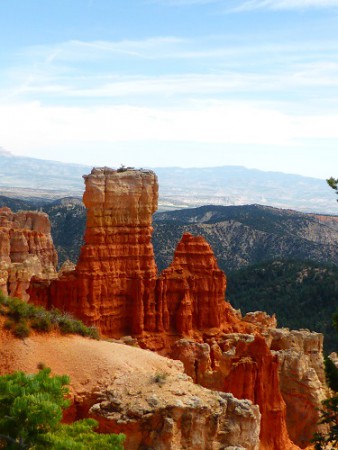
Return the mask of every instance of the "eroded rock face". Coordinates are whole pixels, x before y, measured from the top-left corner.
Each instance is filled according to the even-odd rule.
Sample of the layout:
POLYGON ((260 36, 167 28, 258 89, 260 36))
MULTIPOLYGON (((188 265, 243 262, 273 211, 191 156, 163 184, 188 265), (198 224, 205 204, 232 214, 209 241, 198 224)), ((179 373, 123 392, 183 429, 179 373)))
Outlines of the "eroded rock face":
POLYGON ((14 213, 8 208, 0 208, 0 289, 4 294, 28 300, 30 295, 27 292, 32 277, 37 276, 46 279, 52 279, 56 277, 56 273, 57 255, 53 243, 50 231, 50 223, 47 214, 39 212, 22 212, 14 213))
POLYGON ((192 334, 193 330, 201 330, 209 328, 220 328, 223 320, 226 305, 224 301, 226 284, 225 274, 219 269, 211 247, 201 236, 193 236, 186 232, 177 246, 172 264, 169 268, 163 271, 158 281, 159 326, 159 330, 169 331, 174 330, 181 334, 188 335, 192 334))
MULTIPOLYGON (((105 391, 101 392, 98 403, 94 404, 88 412, 99 421, 101 430, 107 431, 112 429, 112 422, 115 426, 117 431, 122 431, 128 436, 127 449, 132 450, 143 448, 150 448, 167 450, 187 449, 206 450, 221 449, 232 447, 239 449, 259 449, 259 426, 260 416, 258 407, 247 400, 237 400, 231 394, 221 393, 204 389, 200 387, 197 391, 192 383, 183 382, 185 375, 166 376, 160 379, 161 374, 156 374, 146 381, 147 385, 140 396, 135 389, 129 387, 125 388, 126 382, 122 379, 105 391)), ((139 374, 133 374, 136 379, 140 383, 139 374)), ((129 376, 129 384, 132 376, 129 376)))
POLYGON ((173 348, 171 357, 179 359, 184 363, 186 373, 192 377, 194 381, 206 387, 232 393, 236 398, 249 399, 259 406, 262 417, 261 424, 260 449, 269 449, 280 450, 297 448, 289 438, 285 420, 286 414, 285 404, 279 389, 278 358, 272 355, 264 337, 257 335, 231 333, 214 337, 203 343, 198 343, 192 340, 183 339, 176 342, 173 348))
MULTIPOLYGON (((92 170, 91 174, 85 177, 86 189, 84 200, 88 213, 85 242, 76 268, 68 265, 61 270, 58 280, 51 282, 35 280, 30 289, 33 302, 63 309, 72 313, 88 324, 98 326, 103 334, 113 338, 129 335, 142 347, 182 361, 186 372, 196 382, 207 388, 230 393, 241 399, 248 399, 259 406, 261 413, 260 450, 285 450, 298 448, 289 437, 286 424, 299 445, 310 439, 315 427, 313 411, 318 399, 314 399, 311 390, 317 387, 314 374, 322 382, 320 357, 311 347, 318 344, 304 335, 290 334, 286 339, 276 328, 276 319, 262 312, 247 314, 244 318, 225 301, 226 278, 218 266, 211 248, 203 238, 185 234, 177 247, 172 264, 157 277, 151 238, 152 229, 151 225, 152 215, 157 207, 158 184, 154 172, 129 170, 121 171, 104 168, 92 170), (292 399, 298 395, 300 389, 298 412, 301 418, 291 412, 286 422, 286 402, 290 408, 292 399), (299 423, 306 412, 309 418, 306 422, 307 430, 299 423), (304 388, 310 375, 313 380, 304 388), (287 339, 298 344, 286 344, 287 339), (298 361, 294 355, 297 346, 298 361), (280 387, 280 377, 282 381, 282 397, 280 387)), ((147 404, 139 410, 137 404, 130 403, 130 413, 121 416, 119 409, 109 404, 109 398, 103 389, 101 399, 91 411, 99 416, 101 425, 110 424, 112 416, 129 431, 134 440, 132 445, 154 446, 158 448, 204 448, 200 442, 216 442, 213 436, 228 436, 223 419, 211 419, 207 408, 199 411, 200 420, 191 416, 190 406, 160 403, 156 413, 147 404), (162 430, 162 434, 151 433, 156 423, 162 430), (165 447, 166 438, 172 447, 165 447)), ((245 436, 246 432, 240 429, 234 423, 233 428, 245 436)), ((209 448, 223 448, 218 437, 217 445, 209 448)), ((246 443, 243 448, 255 448, 246 443)))
POLYGON ((138 171, 132 170, 118 171, 106 168, 92 170, 91 174, 85 177, 86 190, 82 199, 87 209, 87 222, 84 245, 81 250, 79 261, 74 271, 64 271, 57 281, 51 284, 48 290, 36 288, 35 302, 48 305, 52 305, 70 312, 82 319, 85 323, 97 326, 101 332, 110 336, 116 336, 133 333, 138 334, 145 330, 156 331, 155 289, 157 272, 151 240, 152 226, 152 215, 157 208, 158 194, 157 176, 152 171, 138 171))
POLYGON ((323 337, 320 333, 309 332, 308 330, 290 331, 287 329, 276 329, 269 332, 272 339, 271 348, 278 359, 279 363, 280 389, 287 408, 286 421, 289 434, 292 440, 298 445, 303 448, 307 446, 315 431, 324 431, 317 427, 320 417, 319 409, 321 408, 321 403, 327 396, 323 366, 323 337))
POLYGON ((213 450, 231 448, 251 450, 259 450, 260 415, 258 407, 247 400, 237 400, 231 395, 208 390, 194 383, 183 371, 183 364, 160 356, 155 353, 120 344, 86 339, 78 336, 67 337, 63 336, 33 335, 24 341, 16 339, 8 332, 0 330, 0 374, 8 373, 14 370, 22 370, 29 373, 36 372, 38 364, 43 361, 46 366, 51 367, 53 374, 69 374, 71 382, 71 393, 73 404, 66 412, 66 420, 71 421, 91 415, 99 422, 101 432, 124 432, 127 437, 125 450, 147 449, 166 450, 213 450))

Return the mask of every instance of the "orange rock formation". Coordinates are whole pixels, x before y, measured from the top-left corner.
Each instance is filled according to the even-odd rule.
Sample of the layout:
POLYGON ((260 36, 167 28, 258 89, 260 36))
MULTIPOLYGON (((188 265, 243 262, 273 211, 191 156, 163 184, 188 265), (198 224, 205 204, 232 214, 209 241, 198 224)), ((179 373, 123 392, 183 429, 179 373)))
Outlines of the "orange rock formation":
POLYGON ((125 433, 127 438, 125 445, 125 450, 155 449, 192 450, 236 449, 258 450, 259 446, 260 415, 258 407, 247 400, 237 400, 232 395, 208 390, 194 383, 183 371, 182 363, 162 357, 153 352, 144 351, 138 348, 105 341, 97 341, 75 336, 32 335, 24 341, 15 338, 0 327, 0 375, 16 370, 20 370, 30 373, 35 372, 42 361, 56 374, 69 374, 71 383, 72 407, 66 411, 66 420, 71 421, 90 416, 95 418, 99 423, 99 431, 125 433))
POLYGON ((145 330, 156 331, 155 290, 157 272, 151 240, 152 226, 152 215, 157 208, 158 194, 157 176, 151 171, 118 171, 107 168, 93 169, 91 174, 85 177, 86 190, 82 200, 87 208, 87 225, 85 235, 85 243, 81 250, 79 261, 74 271, 67 271, 57 280, 49 286, 48 291, 33 286, 32 290, 33 302, 51 305, 70 312, 82 319, 85 323, 97 326, 102 333, 112 336, 119 336, 127 334, 138 334, 145 330))
POLYGON ((52 240, 50 223, 47 214, 39 212, 22 212, 14 213, 8 208, 0 208, 0 289, 4 294, 28 300, 29 296, 26 291, 29 287, 32 276, 38 276, 47 279, 51 279, 56 277, 56 273, 57 255, 52 240))
POLYGON ((157 290, 158 313, 159 317, 158 326, 159 331, 167 331, 172 330, 185 335, 191 335, 194 330, 201 330, 215 327, 220 328, 224 319, 226 306, 224 299, 226 280, 224 273, 219 269, 211 247, 201 236, 195 237, 186 232, 176 249, 173 262, 169 268, 163 271, 158 281, 157 290))
MULTIPOLYGON (((57 280, 50 282, 35 280, 30 287, 31 301, 49 306, 55 306, 74 314, 88 324, 98 326, 103 334, 112 337, 119 337, 130 334, 137 338, 142 347, 158 351, 165 355, 183 362, 187 373, 198 383, 206 387, 232 393, 239 398, 251 400, 259 406, 262 415, 260 441, 260 450, 285 450, 298 448, 289 439, 286 423, 286 407, 280 391, 278 360, 282 360, 282 354, 271 354, 270 347, 272 339, 268 331, 276 327, 276 320, 263 313, 250 314, 243 318, 225 300, 226 277, 219 268, 211 248, 203 238, 185 234, 177 247, 172 264, 158 278, 151 241, 151 220, 157 206, 158 188, 156 175, 150 171, 102 169, 92 169, 91 174, 85 177, 86 189, 83 199, 88 211, 85 240, 77 267, 64 269, 57 280)), ((284 386, 290 374, 282 373, 284 386)), ((292 419, 292 428, 294 436, 295 427, 292 419)))

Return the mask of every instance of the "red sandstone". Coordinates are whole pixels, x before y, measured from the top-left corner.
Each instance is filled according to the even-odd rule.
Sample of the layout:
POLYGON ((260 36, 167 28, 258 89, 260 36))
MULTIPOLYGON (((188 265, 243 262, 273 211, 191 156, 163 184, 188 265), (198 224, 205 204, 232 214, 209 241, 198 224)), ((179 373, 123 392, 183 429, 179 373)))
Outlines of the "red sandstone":
POLYGON ((285 450, 298 448, 289 440, 285 419, 286 409, 279 387, 278 358, 271 353, 266 339, 262 337, 262 333, 275 326, 275 319, 262 314, 243 318, 225 301, 226 277, 220 269, 210 246, 203 238, 185 234, 177 247, 172 264, 158 278, 151 241, 151 220, 157 206, 158 188, 156 175, 150 171, 120 170, 104 169, 93 169, 91 174, 85 177, 86 189, 84 200, 88 213, 85 240, 77 267, 73 270, 64 270, 56 281, 48 282, 35 280, 30 289, 31 301, 48 306, 55 306, 72 313, 90 325, 96 325, 105 336, 118 337, 129 334, 137 337, 142 347, 159 351, 163 354, 183 361, 186 371, 197 382, 207 387, 233 393, 236 397, 250 399, 259 406, 262 416, 260 440, 262 450, 285 450))

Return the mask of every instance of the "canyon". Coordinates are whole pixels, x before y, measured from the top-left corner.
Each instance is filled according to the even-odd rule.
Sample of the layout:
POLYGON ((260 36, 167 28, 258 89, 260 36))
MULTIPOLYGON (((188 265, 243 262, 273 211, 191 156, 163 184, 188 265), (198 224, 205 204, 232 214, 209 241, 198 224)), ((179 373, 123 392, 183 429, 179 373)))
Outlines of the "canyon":
MULTIPOLYGON (((101 341, 89 344, 87 340, 69 341, 59 336, 47 339, 36 336, 27 344, 36 350, 25 349, 27 354, 37 352, 44 346, 44 357, 52 369, 68 368, 74 381, 74 399, 81 398, 78 408, 73 407, 73 415, 90 414, 99 419, 101 431, 121 431, 127 434, 126 448, 189 449, 241 448, 267 450, 288 450, 306 447, 317 428, 319 407, 326 394, 322 356, 323 340, 320 334, 303 330, 278 329, 276 318, 262 312, 248 313, 244 317, 226 301, 226 276, 218 266, 214 253, 204 237, 184 233, 176 248, 172 263, 158 275, 152 243, 152 217, 158 205, 158 184, 156 174, 149 170, 95 168, 85 178, 84 206, 88 209, 84 242, 77 265, 65 264, 56 276, 56 255, 51 241, 48 217, 42 213, 11 213, 9 209, 0 208, 0 230, 3 237, 0 242, 1 286, 4 292, 48 308, 57 307, 98 328, 104 338, 115 342, 101 341), (107 351, 125 353, 125 375, 106 377, 111 359, 94 363, 103 348, 107 351), (147 370, 153 373, 153 386, 149 386, 149 372, 145 376, 141 361, 147 366, 149 358, 162 358, 165 375, 156 375, 151 362, 147 370), (57 341, 68 349, 63 356, 51 350, 57 341), (18 277, 18 263, 29 267, 24 277, 18 277), (170 372, 174 366, 176 376, 183 384, 176 388, 170 372), (96 385, 89 381, 76 382, 87 372, 86 380, 95 379, 96 385), (70 366, 72 361, 78 361, 75 372, 70 366), (79 360, 80 347, 86 356, 79 360), (158 426, 162 433, 150 433, 158 426), (132 343, 135 348, 116 342, 132 343), (124 395, 127 388, 135 394, 124 395), (32 258, 39 263, 30 265, 32 258), (21 287, 17 289, 15 278, 21 287)), ((22 351, 21 342, 9 344, 9 336, 2 334, 1 354, 4 361, 14 361, 22 351)), ((9 362, 4 370, 20 368, 9 362)))

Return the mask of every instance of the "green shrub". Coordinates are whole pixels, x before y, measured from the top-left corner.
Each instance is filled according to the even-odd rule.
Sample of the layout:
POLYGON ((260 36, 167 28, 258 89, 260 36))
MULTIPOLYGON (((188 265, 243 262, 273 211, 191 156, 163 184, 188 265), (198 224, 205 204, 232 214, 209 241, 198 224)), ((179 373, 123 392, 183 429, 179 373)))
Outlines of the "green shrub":
POLYGON ((47 311, 44 313, 39 314, 33 318, 31 322, 31 326, 34 330, 42 332, 49 332, 53 329, 53 325, 47 311))
POLYGON ((30 334, 30 328, 27 323, 26 321, 21 321, 17 323, 16 322, 12 330, 14 335, 19 338, 23 338, 22 339, 29 336, 30 334))
POLYGON ((12 298, 10 302, 8 302, 6 306, 8 307, 8 316, 12 318, 17 321, 21 320, 22 319, 30 318, 34 317, 35 309, 34 305, 26 303, 20 299, 16 298, 12 298))
POLYGON ((4 328, 7 330, 13 330, 16 323, 16 322, 10 319, 9 319, 4 322, 4 328))
POLYGON ((161 387, 164 384, 168 375, 166 373, 162 372, 158 372, 154 375, 153 380, 153 382, 159 384, 161 387))
POLYGON ((23 338, 28 336, 32 327, 35 331, 45 332, 49 332, 54 328, 65 334, 77 334, 94 339, 99 339, 99 335, 98 330, 94 327, 88 327, 79 320, 75 319, 71 314, 63 312, 57 309, 53 309, 47 312, 44 308, 35 306, 16 298, 5 297, 0 291, 0 314, 8 317, 4 325, 5 328, 12 331, 15 336, 23 338))

